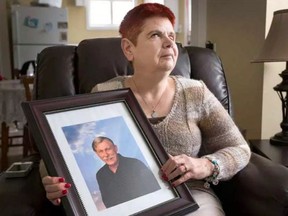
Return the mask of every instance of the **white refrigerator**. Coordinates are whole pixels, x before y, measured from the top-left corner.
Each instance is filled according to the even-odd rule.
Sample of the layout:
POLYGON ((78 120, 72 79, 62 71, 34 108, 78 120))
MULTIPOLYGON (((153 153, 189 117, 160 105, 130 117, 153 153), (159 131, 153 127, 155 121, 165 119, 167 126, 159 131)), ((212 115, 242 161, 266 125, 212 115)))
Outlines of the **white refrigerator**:
POLYGON ((32 60, 36 60, 37 54, 47 47, 57 45, 63 45, 67 44, 68 17, 67 8, 47 7, 42 7, 20 6, 16 5, 11 7, 11 24, 12 30, 13 52, 13 60, 15 69, 21 69, 22 65, 26 62, 32 60))

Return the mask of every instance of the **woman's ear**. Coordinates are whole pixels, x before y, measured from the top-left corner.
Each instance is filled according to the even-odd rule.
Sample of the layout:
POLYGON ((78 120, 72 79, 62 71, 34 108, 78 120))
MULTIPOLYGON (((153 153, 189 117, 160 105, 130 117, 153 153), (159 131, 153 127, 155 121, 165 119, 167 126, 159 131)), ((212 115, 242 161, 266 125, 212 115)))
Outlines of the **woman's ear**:
POLYGON ((127 60, 131 62, 133 61, 133 54, 132 50, 133 46, 134 46, 132 42, 126 38, 123 38, 121 41, 121 47, 125 56, 126 56, 127 60))

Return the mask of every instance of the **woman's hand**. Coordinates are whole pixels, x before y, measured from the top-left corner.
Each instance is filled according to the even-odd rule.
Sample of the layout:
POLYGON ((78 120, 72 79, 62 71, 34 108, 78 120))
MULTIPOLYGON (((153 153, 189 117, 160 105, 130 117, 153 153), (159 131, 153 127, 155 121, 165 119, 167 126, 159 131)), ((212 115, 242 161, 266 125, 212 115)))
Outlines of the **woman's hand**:
POLYGON ((46 192, 46 196, 48 200, 49 200, 55 205, 60 205, 61 201, 61 197, 66 196, 68 192, 68 190, 71 186, 71 184, 65 182, 65 179, 61 177, 56 177, 46 176, 42 178, 42 182, 44 186, 46 192))
POLYGON ((162 167, 161 169, 162 173, 162 178, 167 181, 171 181, 171 182, 173 186, 177 186, 186 181, 190 179, 196 179, 198 180, 203 179, 211 175, 213 171, 214 166, 213 165, 208 159, 204 158, 193 158, 188 156, 184 154, 176 156, 173 156, 169 155, 169 159, 167 161, 162 167))

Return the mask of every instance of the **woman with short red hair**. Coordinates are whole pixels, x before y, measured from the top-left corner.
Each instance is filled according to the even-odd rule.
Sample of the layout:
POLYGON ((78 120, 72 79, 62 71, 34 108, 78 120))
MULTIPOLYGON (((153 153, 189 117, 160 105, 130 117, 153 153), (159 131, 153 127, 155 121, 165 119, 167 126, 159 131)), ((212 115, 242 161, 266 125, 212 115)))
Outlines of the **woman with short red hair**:
MULTIPOLYGON (((161 168, 162 180, 170 182, 174 186, 186 183, 200 208, 188 215, 196 216, 225 215, 218 199, 209 184, 217 184, 219 180, 229 179, 247 165, 251 154, 248 144, 227 112, 202 81, 188 79, 178 76, 170 76, 171 72, 175 66, 178 55, 178 50, 176 44, 176 35, 174 31, 175 16, 170 9, 163 5, 155 3, 140 4, 128 12, 121 23, 119 31, 122 37, 121 47, 126 57, 132 64, 134 71, 133 76, 116 77, 104 83, 96 85, 92 92, 123 88, 130 88, 133 92, 166 151, 169 153, 169 159, 161 168)), ((65 188, 65 182, 59 182, 59 177, 46 176, 42 179, 49 199, 55 204, 60 204, 60 197, 65 196, 62 192, 65 188)))

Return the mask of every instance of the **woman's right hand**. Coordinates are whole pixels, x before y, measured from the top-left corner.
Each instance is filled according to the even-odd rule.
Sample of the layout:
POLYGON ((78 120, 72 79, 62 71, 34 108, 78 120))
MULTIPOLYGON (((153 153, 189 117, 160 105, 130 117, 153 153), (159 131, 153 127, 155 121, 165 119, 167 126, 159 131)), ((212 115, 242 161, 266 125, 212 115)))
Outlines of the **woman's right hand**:
POLYGON ((68 190, 71 186, 71 184, 70 183, 66 183, 64 178, 62 177, 56 177, 46 176, 42 178, 42 182, 44 186, 46 192, 46 196, 48 200, 49 200, 55 205, 60 205, 61 203, 61 197, 66 196, 68 192, 68 190))

